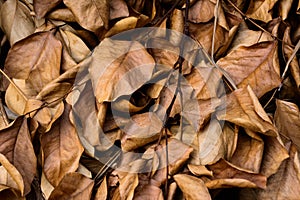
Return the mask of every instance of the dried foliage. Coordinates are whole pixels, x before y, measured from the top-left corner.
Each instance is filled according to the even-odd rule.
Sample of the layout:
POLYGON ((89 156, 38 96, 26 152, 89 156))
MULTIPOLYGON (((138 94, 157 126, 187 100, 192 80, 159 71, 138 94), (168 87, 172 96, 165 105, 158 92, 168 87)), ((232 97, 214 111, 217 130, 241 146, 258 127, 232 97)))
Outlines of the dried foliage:
POLYGON ((117 199, 185 199, 189 200, 208 199, 279 199, 300 199, 300 71, 299 67, 300 29, 300 0, 220 0, 76 0, 0 0, 0 63, 1 67, 0 136, 0 199, 47 199, 51 200, 62 199, 94 200, 117 199))

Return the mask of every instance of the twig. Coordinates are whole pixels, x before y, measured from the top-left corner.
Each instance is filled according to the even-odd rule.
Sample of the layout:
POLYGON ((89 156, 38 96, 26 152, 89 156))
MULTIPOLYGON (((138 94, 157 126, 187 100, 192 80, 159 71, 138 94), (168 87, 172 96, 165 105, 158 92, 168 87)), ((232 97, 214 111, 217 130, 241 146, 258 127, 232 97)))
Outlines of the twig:
POLYGON ((290 63, 291 63, 294 58, 300 47, 300 41, 299 39, 295 47, 291 56, 287 62, 285 68, 285 69, 281 77, 281 81, 283 81, 289 68, 290 63))
POLYGON ((211 56, 212 60, 214 58, 214 54, 215 40, 216 29, 218 20, 219 15, 218 17, 219 2, 219 0, 217 0, 216 5, 214 11, 214 25, 213 30, 212 41, 211 52, 211 56))
POLYGON ((12 85, 22 97, 24 99, 27 101, 28 99, 24 93, 22 91, 10 78, 0 67, 0 71, 4 76, 12 85))
POLYGON ((258 28, 262 31, 268 34, 273 38, 274 38, 279 41, 283 41, 282 40, 268 31, 259 25, 254 21, 250 18, 246 17, 248 16, 242 12, 231 0, 227 0, 232 7, 245 19, 243 20, 247 20, 258 28))

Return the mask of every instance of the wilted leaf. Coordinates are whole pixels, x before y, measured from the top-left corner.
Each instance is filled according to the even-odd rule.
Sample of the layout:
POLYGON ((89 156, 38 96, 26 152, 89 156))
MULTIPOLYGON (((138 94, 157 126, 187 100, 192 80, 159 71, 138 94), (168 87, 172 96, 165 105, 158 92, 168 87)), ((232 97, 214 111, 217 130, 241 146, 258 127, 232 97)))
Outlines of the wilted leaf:
POLYGON ((76 20, 82 27, 95 33, 98 35, 102 28, 108 29, 109 11, 109 2, 106 0, 87 0, 89 1, 83 0, 77 1, 67 0, 63 0, 64 4, 71 10, 74 15, 76 20))
POLYGON ((199 0, 190 8, 188 17, 191 22, 196 23, 202 23, 210 21, 214 16, 214 14, 215 4, 210 0, 199 0))
MULTIPOLYGON (((230 160, 230 162, 239 167, 257 173, 261 172, 260 171, 261 163, 263 158, 264 144, 264 142, 258 134, 254 133, 251 134, 255 136, 249 136, 243 133, 240 133, 238 137, 237 146, 237 147, 233 155, 230 160)), ((245 132, 251 132, 249 131, 245 130, 247 131, 245 132)))
POLYGON ((28 119, 20 117, 15 120, 11 125, 4 129, 0 130, 0 153, 4 155, 11 164, 13 164, 22 176, 24 183, 24 195, 28 194, 30 190, 30 186, 33 179, 36 174, 36 167, 37 163, 36 158, 31 140, 30 134, 28 129, 27 120, 28 119))
POLYGON ((296 148, 293 144, 286 144, 287 148, 289 149, 289 153, 290 157, 282 163, 276 174, 275 174, 268 179, 268 182, 266 190, 258 191, 258 199, 269 199, 273 198, 278 199, 297 199, 299 198, 300 190, 300 165, 298 152, 296 148))
POLYGON ((71 107, 67 105, 63 114, 59 121, 55 122, 53 128, 48 132, 44 134, 41 138, 41 145, 43 152, 44 161, 43 168, 45 175, 49 181, 53 186, 57 186, 66 174, 70 172, 74 172, 78 167, 79 163, 79 159, 83 151, 83 147, 82 147, 77 134, 75 127, 71 123, 69 119, 70 108, 71 107))
POLYGON ((60 8, 62 9, 57 9, 53 11, 47 15, 47 18, 55 20, 59 20, 69 22, 76 22, 76 20, 73 14, 70 10, 71 9, 65 8, 60 8))
POLYGON ((226 120, 235 124, 243 127, 255 132, 263 133, 263 134, 272 136, 276 136, 277 132, 274 126, 262 107, 250 86, 249 87, 236 90, 226 97, 226 112, 221 111, 217 112, 217 118, 220 120, 226 120))
POLYGON ((96 98, 99 103, 106 101, 112 101, 123 95, 128 95, 134 92, 151 78, 154 67, 154 61, 141 44, 137 42, 120 41, 108 39, 104 39, 100 45, 95 49, 92 57, 92 61, 89 70, 96 98))
POLYGON ((106 200, 107 198, 108 192, 108 188, 107 184, 106 175, 102 181, 101 185, 99 187, 95 196, 95 200, 106 200))
POLYGON ((9 40, 11 45, 12 45, 18 41, 34 33, 35 27, 34 20, 30 14, 30 10, 21 1, 15 0, 8 0, 10 1, 5 1, 1 7, 1 16, 1 20, 0 18, 1 23, 1 27, 7 36, 9 40))
POLYGON ((54 189, 49 198, 49 200, 53 200, 62 199, 66 200, 69 199, 78 200, 89 199, 91 198, 94 181, 78 173, 74 172, 73 173, 69 173, 65 175, 57 187, 54 189))
POLYGON ((276 100, 277 110, 276 108, 275 117, 275 122, 276 126, 278 129, 279 133, 286 136, 287 138, 291 139, 291 141, 298 146, 298 150, 300 151, 300 134, 299 136, 300 130, 300 121, 299 109, 297 105, 293 103, 281 100, 276 100))
POLYGON ((196 165, 188 164, 188 167, 189 169, 194 175, 199 176, 208 176, 212 177, 213 175, 212 171, 208 170, 205 166, 201 165, 196 165))
POLYGON ((110 20, 119 18, 123 17, 127 17, 129 16, 129 12, 126 2, 123 0, 112 0, 114 1, 109 1, 109 7, 110 5, 109 10, 110 14, 109 15, 110 20))
POLYGON ((253 0, 250 4, 246 14, 247 14, 248 17, 266 22, 270 21, 272 18, 272 13, 271 11, 275 4, 278 0, 269 0, 265 1, 257 0, 253 0))
POLYGON ((174 177, 174 179, 183 193, 184 196, 186 200, 197 200, 201 199, 206 200, 211 200, 211 197, 207 188, 202 180, 193 176, 182 174, 176 174, 174 177))
POLYGON ((110 37, 117 34, 128 30, 133 29, 137 26, 138 18, 134 17, 128 17, 119 21, 110 29, 109 30, 105 35, 105 37, 110 37))
POLYGON ((259 98, 267 92, 280 85, 281 82, 279 72, 279 62, 277 52, 277 42, 263 42, 247 47, 241 46, 232 51, 224 57, 218 60, 217 64, 228 72, 230 76, 240 89, 241 88, 250 85, 255 93, 259 98))
POLYGON ((52 32, 39 32, 41 33, 36 33, 25 39, 15 44, 10 50, 5 63, 5 69, 8 75, 13 78, 20 79, 25 79, 27 84, 33 88, 37 93, 48 83, 59 76, 62 47, 61 43, 54 36, 52 32))
MULTIPOLYGON (((244 169, 239 168, 228 162, 222 159, 221 160, 214 164, 209 166, 209 169, 213 171, 214 180, 215 179, 233 179, 233 184, 235 179, 244 179, 253 183, 258 187, 264 189, 266 188, 267 180, 267 178, 263 175, 251 172, 244 169)), ((235 184, 231 186, 237 186, 242 187, 242 185, 235 184)), ((220 183, 220 187, 223 185, 222 180, 220 183)))
POLYGON ((7 189, 5 187, 19 191, 22 196, 24 195, 24 184, 23 179, 21 175, 17 169, 10 163, 4 155, 0 153, 0 164, 1 162, 0 171, 0 191, 2 191, 2 187, 3 189, 7 189))
POLYGON ((151 199, 156 200, 164 200, 162 190, 157 186, 150 184, 149 184, 145 186, 144 185, 143 190, 139 191, 136 192, 133 199, 136 200, 143 200, 151 197, 151 199))
POLYGON ((61 0, 34 0, 33 3, 35 12, 38 18, 40 18, 44 17, 47 13, 58 5, 63 1, 61 0))

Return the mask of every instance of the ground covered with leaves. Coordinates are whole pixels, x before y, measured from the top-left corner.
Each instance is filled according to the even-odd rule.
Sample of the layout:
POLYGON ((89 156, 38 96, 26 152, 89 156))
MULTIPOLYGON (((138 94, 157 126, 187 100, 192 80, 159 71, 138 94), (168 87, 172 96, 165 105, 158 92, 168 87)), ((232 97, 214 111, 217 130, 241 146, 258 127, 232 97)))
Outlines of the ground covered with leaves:
POLYGON ((0 0, 0 55, 1 77, 0 126, 0 199, 47 199, 51 200, 64 199, 93 200, 116 199, 208 199, 279 199, 300 200, 300 164, 299 160, 300 140, 300 76, 298 51, 300 46, 300 0, 292 0, 115 0, 0 0))

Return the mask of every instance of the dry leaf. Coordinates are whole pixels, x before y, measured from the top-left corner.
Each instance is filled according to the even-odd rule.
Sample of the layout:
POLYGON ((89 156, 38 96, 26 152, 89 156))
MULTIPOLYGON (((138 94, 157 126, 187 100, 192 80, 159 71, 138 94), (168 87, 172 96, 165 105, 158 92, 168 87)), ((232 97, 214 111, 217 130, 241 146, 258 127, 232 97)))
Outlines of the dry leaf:
POLYGON ((300 123, 299 119, 300 117, 299 113, 299 109, 297 105, 293 103, 281 100, 276 100, 276 104, 277 108, 275 114, 275 122, 276 126, 278 129, 279 133, 285 136, 291 140, 298 148, 299 151, 300 149, 300 134, 299 136, 300 130, 300 123))
POLYGON ((248 17, 266 22, 270 21, 272 18, 272 14, 271 10, 272 10, 275 4, 278 0, 269 0, 265 1, 257 0, 252 0, 246 13, 248 17))
POLYGON ((258 132, 266 135, 273 136, 277 136, 277 132, 274 126, 262 107, 250 86, 249 87, 236 90, 226 97, 226 112, 218 111, 217 114, 217 118, 220 120, 226 120, 235 124, 241 126, 250 130, 254 132, 258 132))
POLYGON ((57 187, 54 189, 49 198, 49 200, 66 199, 64 200, 70 199, 77 200, 90 199, 92 195, 92 191, 94 183, 94 181, 78 173, 74 172, 73 173, 69 173, 65 175, 57 187))
POLYGON ((42 32, 33 34, 25 39, 15 44, 10 50, 5 63, 5 70, 9 76, 18 79, 25 79, 28 86, 33 88, 37 92, 41 91, 44 86, 51 81, 59 76, 62 47, 61 43, 54 36, 52 32, 42 32), (38 79, 35 77, 39 77, 38 79))
POLYGON ((15 0, 4 1, 6 2, 0 7, 1 11, 0 13, 1 20, 0 18, 1 23, 0 24, 2 29, 5 33, 7 36, 9 40, 11 45, 15 44, 16 42, 21 40, 34 33, 35 28, 35 24, 33 19, 30 13, 30 10, 21 1, 15 0))
POLYGON ((30 136, 27 123, 27 119, 22 117, 18 117, 12 124, 6 128, 0 131, 0 153, 4 155, 11 164, 14 165, 19 172, 22 176, 24 184, 24 193, 21 193, 25 195, 29 193, 31 189, 31 183, 33 179, 36 174, 36 170, 37 162, 30 136))
POLYGON ((70 10, 71 9, 65 8, 60 8, 62 9, 57 9, 51 12, 47 15, 47 18, 55 20, 59 20, 69 22, 76 22, 76 20, 73 14, 70 10))
POLYGON ((141 44, 137 42, 120 41, 108 39, 104 39, 100 45, 95 49, 92 57, 92 61, 89 70, 96 98, 99 103, 106 101, 111 101, 115 100, 122 95, 128 95, 134 92, 151 78, 154 67, 154 61, 141 44))
POLYGON ((211 197, 207 188, 202 180, 193 176, 182 174, 176 174, 175 176, 174 174, 174 179, 183 193, 184 196, 186 200, 197 200, 201 199, 206 200, 211 200, 211 197))
MULTIPOLYGON (((222 159, 220 161, 214 164, 209 166, 209 169, 213 171, 214 180, 215 179, 224 179, 225 183, 226 183, 225 179, 232 179, 233 183, 235 179, 244 179, 253 183, 258 187, 264 189, 266 188, 267 180, 267 178, 263 175, 251 172, 244 169, 239 168, 228 162, 222 159)), ((234 184, 231 186, 236 186, 243 187, 243 184, 239 185, 240 184, 234 184)), ((220 182, 219 183, 221 188, 224 183, 220 182)), ((246 187, 248 187, 247 184, 246 187)))
POLYGON ((214 17, 214 13, 215 5, 211 0, 199 0, 189 9, 189 13, 188 17, 191 22, 196 23, 204 23, 209 21, 214 17))
POLYGON ((71 10, 74 15, 77 22, 84 28, 97 34, 99 34, 99 30, 100 32, 102 28, 108 29, 109 11, 109 2, 106 0, 91 0, 87 1, 83 0, 77 1, 76 2, 71 0, 63 0, 64 4, 71 10))
POLYGON ((213 175, 212 171, 208 170, 205 166, 201 165, 196 165, 188 164, 188 168, 194 175, 199 176, 208 176, 212 177, 213 175))
POLYGON ((66 174, 70 172, 75 172, 78 167, 79 163, 79 159, 83 151, 83 147, 82 147, 77 134, 75 127, 70 123, 69 118, 70 106, 67 105, 63 114, 59 121, 55 122, 53 128, 48 132, 44 134, 41 138, 41 148, 42 146, 44 160, 43 161, 43 168, 45 175, 49 181, 53 186, 57 186, 66 174))
POLYGON ((241 88, 250 85, 255 93, 259 98, 267 92, 280 85, 281 81, 279 73, 279 62, 277 52, 277 42, 263 42, 247 47, 241 46, 232 51, 224 57, 218 60, 217 64, 228 72, 230 76, 240 89, 241 88))
POLYGON ((106 200, 107 198, 108 189, 106 175, 103 179, 101 184, 97 190, 97 192, 95 196, 95 200, 106 200))
POLYGON ((119 21, 106 33, 104 37, 110 37, 117 34, 128 30, 133 29, 137 26, 138 18, 134 17, 128 17, 119 21))
POLYGON ((63 1, 61 0, 53 0, 55 1, 48 0, 44 1, 46 0, 33 0, 34 10, 36 14, 37 17, 40 18, 44 17, 47 13, 58 5, 63 1))
POLYGON ((114 1, 109 1, 109 6, 110 4, 109 10, 110 14, 109 15, 110 20, 111 20, 123 17, 127 17, 129 16, 129 12, 126 2, 123 0, 112 0, 114 1))

